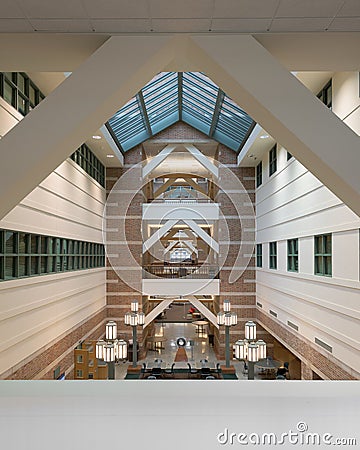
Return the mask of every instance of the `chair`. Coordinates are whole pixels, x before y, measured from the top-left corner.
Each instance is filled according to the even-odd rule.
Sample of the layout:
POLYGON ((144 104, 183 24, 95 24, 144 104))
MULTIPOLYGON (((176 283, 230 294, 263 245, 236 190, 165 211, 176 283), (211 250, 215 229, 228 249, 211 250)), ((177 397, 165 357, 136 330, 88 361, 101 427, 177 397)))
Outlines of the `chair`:
POLYGON ((174 362, 171 366, 171 368, 167 368, 164 370, 164 374, 167 375, 174 377, 174 368, 175 364, 174 362))
POLYGON ((205 377, 211 376, 211 369, 208 367, 204 367, 200 369, 201 377, 203 378, 207 378, 205 377))
POLYGON ((192 375, 196 375, 198 374, 198 370, 196 368, 192 368, 190 363, 187 363, 188 367, 188 375, 189 379, 192 375))
POLYGON ((161 377, 163 372, 162 368, 160 367, 155 367, 151 369, 151 375, 158 377, 161 377))

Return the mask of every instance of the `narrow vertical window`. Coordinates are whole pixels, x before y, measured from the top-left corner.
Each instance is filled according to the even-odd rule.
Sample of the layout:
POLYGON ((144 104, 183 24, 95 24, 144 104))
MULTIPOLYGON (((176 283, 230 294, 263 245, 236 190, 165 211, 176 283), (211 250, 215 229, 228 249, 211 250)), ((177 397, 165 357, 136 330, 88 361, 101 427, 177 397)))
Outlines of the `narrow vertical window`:
POLYGON ((287 241, 287 248, 288 252, 287 259, 287 270, 293 272, 298 272, 298 239, 292 239, 287 241))
POLYGON ((257 165, 256 170, 256 187, 259 187, 262 183, 262 162, 261 162, 257 165))
POLYGON ((277 168, 277 145, 275 144, 269 153, 269 176, 271 176, 276 172, 277 168))
POLYGON ((257 267, 262 267, 262 244, 257 244, 256 247, 256 261, 257 267))
POLYGON ((277 242, 273 242, 269 243, 269 268, 272 269, 277 269, 277 242))
POLYGON ((323 235, 318 235, 314 237, 314 271, 315 275, 332 276, 332 234, 325 234, 323 235))

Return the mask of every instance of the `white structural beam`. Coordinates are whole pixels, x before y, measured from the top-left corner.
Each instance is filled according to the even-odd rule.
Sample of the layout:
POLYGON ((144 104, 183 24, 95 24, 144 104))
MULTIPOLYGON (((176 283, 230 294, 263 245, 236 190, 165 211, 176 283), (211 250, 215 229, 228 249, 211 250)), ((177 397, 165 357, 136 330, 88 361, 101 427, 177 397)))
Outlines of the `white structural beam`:
POLYGON ((201 301, 197 299, 193 296, 191 296, 190 299, 191 304, 207 318, 215 327, 219 329, 219 325, 217 323, 217 318, 201 301))
POLYGON ((198 252, 198 251, 192 243, 191 241, 182 241, 185 246, 192 252, 190 253, 195 253, 197 256, 198 252))
POLYGON ((177 246, 178 242, 179 241, 172 241, 164 250, 164 255, 165 255, 170 251, 176 246, 177 246))
POLYGON ((192 220, 184 219, 183 221, 209 246, 217 253, 219 253, 219 244, 209 235, 194 221, 192 220))
POLYGON ((167 188, 171 186, 177 180, 172 178, 172 179, 167 180, 160 188, 158 188, 154 194, 154 198, 156 198, 162 194, 167 190, 167 188))
POLYGON ((87 139, 97 130, 123 105, 155 75, 171 62, 174 53, 172 37, 156 36, 150 39, 139 36, 114 36, 109 39, 87 60, 58 86, 53 92, 0 140, 0 153, 2 157, 0 168, 0 220, 87 139), (99 80, 106 80, 98 90, 99 80))
POLYGON ((205 196, 207 196, 207 193, 200 187, 198 183, 195 182, 192 178, 188 177, 184 179, 186 180, 185 181, 198 192, 205 196))
POLYGON ((175 225, 179 222, 179 220, 174 219, 170 220, 169 220, 160 228, 148 239, 143 244, 143 254, 147 251, 157 242, 175 225))
POLYGON ((143 171, 143 178, 145 178, 157 167, 176 149, 177 145, 178 144, 169 144, 158 154, 154 157, 144 166, 143 171))
POLYGON ((144 329, 160 314, 175 300, 173 299, 168 299, 164 300, 153 309, 145 318, 145 322, 143 327, 144 329))
POLYGON ((198 149, 192 144, 184 144, 185 149, 202 165, 205 169, 211 173, 217 178, 219 174, 218 168, 198 149))
POLYGON ((356 213, 360 216, 360 178, 358 172, 360 165, 360 138, 330 110, 323 104, 251 36, 244 35, 232 36, 193 36, 192 40, 199 46, 199 52, 194 52, 194 63, 201 64, 202 70, 216 83, 278 142, 286 148, 326 186, 356 213))

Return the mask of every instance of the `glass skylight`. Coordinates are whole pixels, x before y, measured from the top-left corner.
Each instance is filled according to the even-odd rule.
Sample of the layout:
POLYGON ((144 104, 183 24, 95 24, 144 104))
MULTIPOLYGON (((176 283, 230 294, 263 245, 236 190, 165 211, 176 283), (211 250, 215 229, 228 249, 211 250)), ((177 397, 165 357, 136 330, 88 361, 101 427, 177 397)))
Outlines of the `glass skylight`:
POLYGON ((164 72, 159 74, 151 81, 133 98, 111 118, 107 124, 109 130, 121 149, 125 152, 178 121, 183 121, 212 138, 236 151, 240 149, 255 124, 251 118, 238 106, 214 83, 201 72, 164 72))

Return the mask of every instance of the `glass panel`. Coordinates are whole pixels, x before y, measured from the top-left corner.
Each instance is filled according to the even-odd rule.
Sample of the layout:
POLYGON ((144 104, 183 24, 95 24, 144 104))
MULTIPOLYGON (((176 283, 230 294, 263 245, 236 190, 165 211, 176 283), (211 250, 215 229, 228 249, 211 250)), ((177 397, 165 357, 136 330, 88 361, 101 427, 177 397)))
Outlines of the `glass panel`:
POLYGON ((36 256, 32 256, 31 259, 31 275, 34 275, 39 274, 39 267, 40 257, 36 256))
POLYGON ((17 78, 17 86, 20 91, 24 94, 26 94, 25 90, 26 82, 25 77, 20 73, 18 73, 17 78))
POLYGON ((15 107, 16 103, 16 91, 5 79, 4 86, 4 100, 11 105, 15 107))
POLYGON ((16 251, 16 233, 10 231, 6 231, 5 236, 5 252, 8 254, 18 253, 16 251))
POLYGON ((34 254, 38 253, 38 247, 39 237, 37 236, 32 235, 31 238, 31 253, 34 254))
POLYGON ((48 269, 47 267, 48 257, 46 256, 41 256, 40 265, 40 272, 43 273, 47 273, 48 269))
POLYGON ((24 277, 28 275, 28 271, 27 267, 29 259, 28 257, 23 256, 19 256, 19 263, 18 272, 19 270, 18 276, 20 277, 24 277))
POLYGON ((23 233, 19 233, 19 253, 21 254, 28 253, 28 241, 29 237, 27 234, 23 233))
POLYGON ((30 83, 29 90, 29 98, 30 102, 34 107, 36 104, 36 90, 30 83))
POLYGON ((16 273, 17 257, 11 257, 7 256, 5 259, 5 279, 14 278, 16 277, 16 273))
POLYGON ((48 253, 47 244, 47 237, 43 236, 41 236, 41 252, 42 254, 46 254, 48 253))

